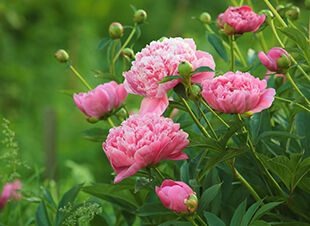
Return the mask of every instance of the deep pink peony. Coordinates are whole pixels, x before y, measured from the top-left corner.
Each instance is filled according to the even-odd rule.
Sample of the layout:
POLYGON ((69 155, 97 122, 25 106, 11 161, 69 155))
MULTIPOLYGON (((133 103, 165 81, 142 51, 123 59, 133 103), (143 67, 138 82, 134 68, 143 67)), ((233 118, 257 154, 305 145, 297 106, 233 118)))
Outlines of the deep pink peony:
POLYGON ((260 52, 259 51, 258 56, 262 64, 269 70, 275 72, 283 70, 281 69, 286 69, 289 65, 289 56, 287 51, 279 47, 274 47, 268 51, 267 56, 264 52, 260 52), (286 65, 281 65, 282 54, 286 59, 287 57, 287 63, 285 59, 283 60, 285 60, 284 64, 286 65))
POLYGON ((0 211, 4 208, 6 204, 9 199, 16 200, 20 199, 21 198, 21 194, 17 193, 16 190, 20 190, 22 186, 21 187, 21 182, 18 180, 16 180, 12 183, 8 183, 4 185, 1 195, 0 200, 0 211))
MULTIPOLYGON (((163 113, 168 105, 167 91, 173 88, 181 80, 176 80, 160 84, 156 84, 165 77, 171 75, 178 75, 178 64, 182 61, 189 61, 194 67, 194 69, 203 66, 208 66, 214 70, 215 68, 215 64, 213 58, 209 53, 201 51, 196 51, 196 45, 192 39, 173 38, 165 39, 162 41, 153 41, 140 52, 136 54, 136 60, 132 63, 132 67, 128 72, 124 72, 123 75, 125 79, 124 83, 125 87, 128 92, 142 96, 146 96, 142 102, 140 110, 140 114, 144 114, 148 112, 154 112, 159 114, 163 113)), ((215 72, 202 72, 204 73, 195 74, 192 78, 192 82, 196 83, 200 83, 205 80, 213 78, 215 72)))
POLYGON ((109 112, 115 108, 119 107, 123 103, 127 96, 127 93, 125 89, 123 84, 118 85, 116 82, 112 81, 103 85, 99 85, 94 89, 88 92, 89 93, 84 93, 74 94, 73 98, 78 108, 86 115, 90 117, 101 118, 105 113, 109 112))
POLYGON ((156 186, 155 189, 157 194, 164 206, 170 209, 179 213, 192 213, 196 210, 198 203, 197 199, 196 194, 188 185, 183 182, 179 181, 168 180, 164 180, 160 188, 156 186))
POLYGON ((155 113, 148 113, 144 115, 133 115, 123 122, 121 126, 112 128, 107 138, 106 142, 103 143, 103 149, 107 156, 113 168, 118 175, 117 175, 113 183, 117 183, 126 178, 134 174, 142 168, 150 165, 154 165, 164 159, 173 160, 183 160, 189 158, 186 154, 181 152, 190 142, 187 140, 188 134, 179 129, 180 128, 179 124, 175 124, 171 119, 162 117, 155 113))
POLYGON ((224 28, 226 33, 229 35, 236 34, 242 34, 246 32, 252 32, 256 31, 265 20, 266 15, 261 15, 261 16, 253 12, 253 11, 249 6, 243 5, 245 6, 237 7, 230 7, 223 13, 218 16, 217 21, 220 28, 224 28))
POLYGON ((254 113, 259 112, 265 109, 270 107, 274 99, 275 91, 273 88, 266 89, 267 84, 266 80, 260 80, 254 77, 248 73, 236 72, 237 73, 229 72, 210 81, 203 82, 202 89, 203 87, 202 95, 209 105, 216 110, 221 112, 228 113, 241 113, 250 112, 254 113))

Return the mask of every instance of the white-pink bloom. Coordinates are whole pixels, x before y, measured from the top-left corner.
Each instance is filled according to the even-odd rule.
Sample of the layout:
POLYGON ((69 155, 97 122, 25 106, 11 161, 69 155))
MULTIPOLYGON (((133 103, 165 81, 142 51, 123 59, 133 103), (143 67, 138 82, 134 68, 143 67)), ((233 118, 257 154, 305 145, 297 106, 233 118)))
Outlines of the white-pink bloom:
MULTIPOLYGON (((201 51, 196 51, 196 45, 192 39, 171 38, 161 41, 153 41, 140 52, 136 54, 136 60, 132 63, 132 67, 128 72, 124 72, 123 75, 125 78, 124 84, 125 88, 128 92, 142 96, 146 96, 141 105, 140 114, 144 114, 148 112, 155 112, 159 114, 163 113, 168 105, 167 91, 173 88, 181 80, 176 80, 160 84, 156 84, 165 77, 171 75, 178 75, 178 66, 181 61, 187 61, 191 63, 195 69, 202 66, 207 66, 214 70, 215 68, 215 64, 212 56, 208 53, 201 51)), ((192 82, 199 83, 205 80, 213 78, 215 72, 204 72, 193 75, 192 82)))
POLYGON ((266 89, 267 84, 266 80, 260 80, 254 77, 248 73, 237 72, 236 73, 232 72, 228 72, 222 76, 217 77, 212 80, 204 82, 202 86, 203 90, 202 95, 208 104, 214 109, 221 112, 228 113, 241 113, 250 112, 254 113, 259 112, 265 109, 270 107, 274 99, 275 91, 273 88, 266 89))

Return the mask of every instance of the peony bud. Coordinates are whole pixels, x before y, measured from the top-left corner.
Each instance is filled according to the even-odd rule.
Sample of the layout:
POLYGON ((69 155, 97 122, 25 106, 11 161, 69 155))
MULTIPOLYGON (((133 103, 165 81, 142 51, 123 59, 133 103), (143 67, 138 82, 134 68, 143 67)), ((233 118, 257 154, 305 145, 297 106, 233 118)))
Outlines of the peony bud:
POLYGON ((120 23, 116 22, 112 23, 109 27, 109 34, 112 39, 120 39, 123 35, 124 30, 122 25, 120 23))
POLYGON ((210 24, 211 20, 211 17, 209 13, 205 12, 201 13, 200 17, 200 21, 204 24, 210 24))
POLYGON ((288 10, 287 10, 285 14, 287 18, 289 18, 290 20, 294 20, 293 21, 298 19, 300 14, 300 9, 298 7, 294 6, 293 6, 288 10))
POLYGON ((186 77, 193 71, 193 65, 187 61, 183 61, 179 63, 178 68, 178 72, 181 76, 186 77))
POLYGON ((290 62, 288 52, 283 49, 279 47, 274 47, 268 51, 267 56, 264 52, 260 52, 259 51, 258 56, 261 62, 268 70, 272 71, 277 72, 288 69, 290 65, 290 62))
POLYGON ((141 9, 137 10, 134 14, 133 21, 138 24, 140 24, 144 23, 147 17, 147 15, 146 11, 145 11, 141 9))
POLYGON ((197 85, 192 85, 190 91, 189 98, 194 101, 198 99, 201 95, 201 88, 197 85))
POLYGON ((288 56, 286 54, 282 54, 282 56, 277 60, 277 64, 279 68, 285 69, 289 68, 290 64, 290 60, 288 56))
POLYGON ((190 195, 189 198, 184 201, 185 204, 187 205, 189 213, 191 214, 195 213, 196 210, 198 205, 198 201, 197 197, 194 193, 190 195))
POLYGON ((306 9, 310 10, 310 0, 305 0, 304 4, 305 4, 306 9))
POLYGON ((131 59, 135 59, 135 55, 133 50, 130 48, 124 48, 122 52, 123 57, 124 55, 129 57, 131 59))
POLYGON ((54 55, 57 60, 62 63, 66 63, 69 59, 69 54, 65 51, 66 50, 60 49, 56 51, 54 55))

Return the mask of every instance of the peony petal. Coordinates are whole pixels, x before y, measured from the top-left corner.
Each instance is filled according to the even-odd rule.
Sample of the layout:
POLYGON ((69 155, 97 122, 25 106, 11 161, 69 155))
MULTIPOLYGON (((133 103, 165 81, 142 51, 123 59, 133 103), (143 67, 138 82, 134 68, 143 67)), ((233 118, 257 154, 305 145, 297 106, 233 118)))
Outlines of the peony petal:
POLYGON ((145 115, 147 113, 155 113, 159 115, 163 114, 163 113, 166 109, 168 107, 169 103, 167 95, 163 96, 165 97, 159 98, 145 97, 142 101, 140 108, 139 114, 141 115, 145 115))

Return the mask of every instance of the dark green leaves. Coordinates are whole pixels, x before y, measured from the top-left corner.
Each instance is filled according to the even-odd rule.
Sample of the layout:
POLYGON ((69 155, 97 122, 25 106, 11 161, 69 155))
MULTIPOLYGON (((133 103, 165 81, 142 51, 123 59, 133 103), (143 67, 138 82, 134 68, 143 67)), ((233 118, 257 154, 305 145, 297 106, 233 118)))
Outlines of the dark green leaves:
POLYGON ((222 40, 215 34, 207 33, 207 38, 209 42, 213 47, 215 50, 219 55, 225 62, 228 62, 228 56, 224 47, 222 43, 222 40))
POLYGON ((200 199, 199 200, 198 208, 198 212, 202 212, 202 211, 206 210, 206 209, 211 203, 214 199, 218 193, 221 187, 222 183, 218 184, 216 184, 209 188, 205 191, 203 193, 200 199))
POLYGON ((50 226, 52 225, 49 219, 48 212, 47 214, 47 209, 44 201, 42 200, 38 207, 37 208, 35 215, 37 225, 40 226, 50 226))

